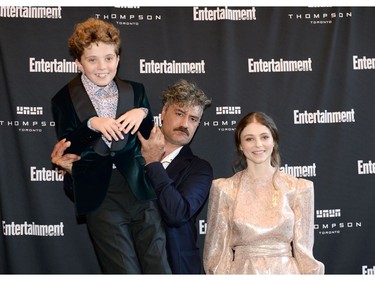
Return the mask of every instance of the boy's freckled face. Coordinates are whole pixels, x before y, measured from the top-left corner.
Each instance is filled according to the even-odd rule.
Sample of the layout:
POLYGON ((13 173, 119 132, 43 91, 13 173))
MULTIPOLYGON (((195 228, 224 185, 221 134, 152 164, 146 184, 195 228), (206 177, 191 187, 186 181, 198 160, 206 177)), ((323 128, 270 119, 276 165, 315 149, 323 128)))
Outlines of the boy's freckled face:
POLYGON ((89 47, 85 48, 80 61, 76 60, 77 65, 81 72, 85 74, 88 78, 91 81, 98 86, 103 87, 109 84, 113 80, 116 75, 119 61, 119 56, 116 55, 115 50, 115 45, 111 44, 106 44, 102 42, 92 43, 89 47))

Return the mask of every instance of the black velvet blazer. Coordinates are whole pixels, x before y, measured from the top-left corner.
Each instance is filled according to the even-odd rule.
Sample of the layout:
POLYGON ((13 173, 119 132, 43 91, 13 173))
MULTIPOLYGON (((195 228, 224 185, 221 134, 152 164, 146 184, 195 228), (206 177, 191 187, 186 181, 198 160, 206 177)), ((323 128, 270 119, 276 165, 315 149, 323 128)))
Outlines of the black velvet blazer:
MULTIPOLYGON (((97 115, 81 81, 80 74, 58 92, 52 99, 52 111, 54 120, 56 124, 56 132, 59 140, 66 138, 73 143, 67 152, 81 155, 81 160, 74 162, 72 170, 72 176, 76 213, 79 217, 99 207, 105 197, 111 174, 113 163, 126 179, 134 195, 140 200, 152 200, 156 198, 155 194, 144 174, 144 160, 141 154, 141 145, 136 135, 127 134, 124 140, 113 143, 111 149, 105 144, 101 137, 101 133, 95 132, 86 126, 88 119, 97 115)), ((153 118, 143 84, 131 81, 120 80, 116 76, 115 81, 119 91, 119 97, 116 118, 133 108, 146 107, 149 111, 147 116, 143 121, 139 130, 147 139, 153 124, 153 118)))

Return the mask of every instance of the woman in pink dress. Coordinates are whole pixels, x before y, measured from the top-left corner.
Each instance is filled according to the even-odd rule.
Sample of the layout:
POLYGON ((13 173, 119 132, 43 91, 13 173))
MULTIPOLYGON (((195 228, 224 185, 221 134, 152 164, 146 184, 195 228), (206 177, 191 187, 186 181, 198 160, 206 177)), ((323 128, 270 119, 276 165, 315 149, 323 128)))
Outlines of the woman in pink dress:
POLYGON ((229 178, 222 178, 214 180, 210 191, 207 220, 208 224, 204 247, 204 266, 206 274, 324 274, 324 264, 314 258, 313 254, 314 234, 314 189, 313 182, 308 180, 294 177, 280 171, 279 140, 278 131, 272 119, 261 111, 247 114, 238 124, 235 133, 236 144, 239 157, 237 164, 246 167, 229 178))

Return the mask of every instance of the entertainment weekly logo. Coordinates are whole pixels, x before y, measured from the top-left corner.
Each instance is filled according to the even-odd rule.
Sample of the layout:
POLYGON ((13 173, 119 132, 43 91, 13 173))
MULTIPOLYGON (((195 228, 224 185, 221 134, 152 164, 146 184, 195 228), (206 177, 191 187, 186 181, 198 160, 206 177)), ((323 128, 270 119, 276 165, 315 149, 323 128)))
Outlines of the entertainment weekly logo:
POLYGON ((198 233, 201 235, 205 235, 207 230, 207 222, 204 220, 199 220, 198 223, 198 233))
POLYGON ((11 222, 7 222, 3 220, 2 223, 3 236, 43 236, 47 237, 54 236, 64 236, 64 223, 62 222, 54 225, 48 224, 50 225, 45 225, 37 224, 34 222, 30 223, 26 221, 22 223, 17 223, 13 221, 11 222))
POLYGON ((286 14, 287 18, 294 23, 298 24, 303 23, 309 23, 313 25, 317 25, 332 24, 338 21, 344 21, 348 22, 353 16, 353 12, 348 8, 340 8, 340 10, 335 7, 312 7, 308 8, 302 8, 297 12, 293 11, 286 14))
POLYGON ((353 70, 362 70, 367 71, 367 70, 371 71, 375 69, 375 58, 373 57, 368 57, 364 56, 360 57, 357 55, 353 55, 353 70))
POLYGON ((39 6, 35 7, 31 6, 0 6, 0 17, 9 18, 19 18, 42 19, 62 19, 62 9, 60 6, 56 7, 45 7, 39 6))
POLYGON ((237 118, 232 117, 234 116, 241 115, 242 111, 241 106, 233 106, 226 105, 222 106, 219 106, 215 108, 215 117, 211 119, 207 120, 201 122, 201 126, 214 128, 221 132, 230 131, 234 131, 237 123, 237 118))
POLYGON ((316 216, 316 220, 324 220, 324 222, 320 222, 314 225, 314 230, 320 235, 335 235, 339 234, 343 231, 351 231, 362 227, 362 222, 357 221, 353 220, 346 220, 341 217, 342 213, 342 209, 320 209, 315 211, 316 216))
POLYGON ((13 119, 0 119, 0 128, 13 128, 17 129, 20 133, 42 133, 45 128, 55 127, 55 122, 51 120, 47 120, 43 118, 44 114, 44 108, 39 106, 16 106, 16 110, 15 108, 17 118, 13 119))
POLYGON ((35 166, 31 166, 30 169, 30 181, 33 182, 59 182, 63 181, 63 175, 59 173, 58 169, 57 168, 53 170, 50 169, 45 167, 39 168, 35 166))
POLYGON ((362 265, 362 275, 375 275, 375 264, 374 266, 362 265))
POLYGON ((357 169, 358 175, 370 175, 375 174, 375 162, 374 162, 370 160, 367 161, 363 160, 357 160, 357 169))
POLYGON ((218 7, 193 7, 193 21, 220 21, 224 20, 237 21, 256 21, 256 11, 255 7, 245 8, 240 8, 218 7))

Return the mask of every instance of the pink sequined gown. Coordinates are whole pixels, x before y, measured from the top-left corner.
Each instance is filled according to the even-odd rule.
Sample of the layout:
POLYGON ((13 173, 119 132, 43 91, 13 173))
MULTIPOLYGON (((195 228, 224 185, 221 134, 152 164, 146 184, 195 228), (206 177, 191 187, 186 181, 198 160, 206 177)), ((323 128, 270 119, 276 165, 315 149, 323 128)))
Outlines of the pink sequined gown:
POLYGON ((214 180, 210 191, 207 220, 207 231, 205 239, 203 261, 206 274, 324 274, 324 264, 316 260, 313 255, 314 233, 313 225, 314 221, 314 191, 313 182, 305 179, 298 179, 282 172, 278 172, 274 180, 277 188, 272 185, 272 178, 257 180, 250 179, 245 170, 237 173, 231 178, 214 180))

